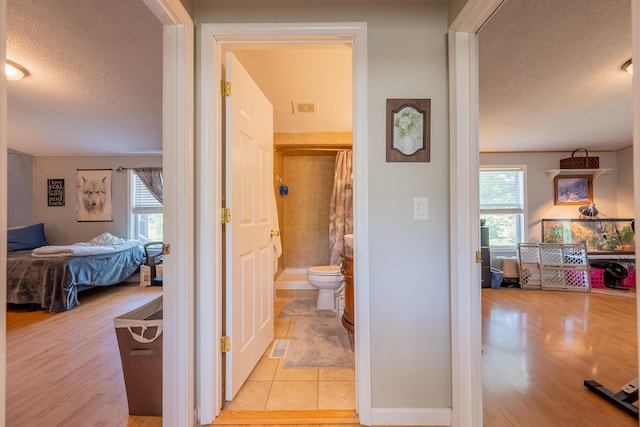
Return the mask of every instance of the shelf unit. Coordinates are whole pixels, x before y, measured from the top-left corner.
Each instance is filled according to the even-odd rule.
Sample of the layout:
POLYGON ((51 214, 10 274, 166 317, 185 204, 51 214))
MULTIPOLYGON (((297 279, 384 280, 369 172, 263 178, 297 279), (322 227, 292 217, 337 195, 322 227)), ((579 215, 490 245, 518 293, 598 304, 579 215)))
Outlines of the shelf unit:
POLYGON ((593 179, 596 180, 600 176, 605 173, 612 169, 551 169, 544 171, 547 175, 549 181, 553 181, 554 178, 559 175, 583 175, 587 174, 593 175, 593 179))

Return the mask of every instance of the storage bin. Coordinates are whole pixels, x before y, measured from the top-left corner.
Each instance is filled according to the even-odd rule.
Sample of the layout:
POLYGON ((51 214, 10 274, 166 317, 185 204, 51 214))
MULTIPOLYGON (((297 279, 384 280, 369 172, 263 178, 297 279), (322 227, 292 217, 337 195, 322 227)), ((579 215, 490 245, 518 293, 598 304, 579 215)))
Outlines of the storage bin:
MULTIPOLYGON (((140 286, 142 287, 151 286, 151 279, 150 266, 146 265, 140 265, 140 286)), ((163 273, 163 265, 156 265, 156 275, 160 277, 163 273)))
POLYGON ((634 289, 636 288, 636 276, 635 269, 628 269, 628 274, 627 278, 623 279, 622 282, 622 286, 634 289))
POLYGON ((496 289, 501 287, 501 284, 503 279, 503 275, 504 275, 503 271, 496 268, 491 268, 491 288, 492 288, 496 289))
POLYGON ((590 276, 590 280, 591 288, 603 288, 605 287, 604 282, 604 274, 605 270, 601 268, 592 268, 589 270, 590 276))
POLYGON ((120 353, 129 410, 129 415, 156 416, 162 415, 162 308, 162 295, 152 301, 114 319, 114 325, 120 353))

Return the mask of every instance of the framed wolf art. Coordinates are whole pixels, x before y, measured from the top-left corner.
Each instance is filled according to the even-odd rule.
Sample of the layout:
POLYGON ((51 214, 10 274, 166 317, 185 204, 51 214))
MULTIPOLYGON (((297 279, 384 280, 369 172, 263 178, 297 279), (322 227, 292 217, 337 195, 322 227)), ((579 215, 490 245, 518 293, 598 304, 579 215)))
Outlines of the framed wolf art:
POLYGON ((81 222, 112 221, 111 181, 112 169, 87 170, 77 169, 76 186, 77 190, 76 205, 77 221, 81 222))

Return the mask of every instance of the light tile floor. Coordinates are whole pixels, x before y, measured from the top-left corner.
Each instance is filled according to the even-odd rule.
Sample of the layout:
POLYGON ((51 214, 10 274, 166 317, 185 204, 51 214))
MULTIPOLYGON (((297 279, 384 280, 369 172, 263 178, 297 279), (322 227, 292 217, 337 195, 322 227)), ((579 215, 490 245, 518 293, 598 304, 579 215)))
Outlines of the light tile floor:
MULTIPOLYGON (((355 369, 329 369, 325 368, 303 369, 283 368, 284 359, 270 358, 271 346, 265 353, 252 372, 249 377, 232 402, 227 402, 223 409, 233 410, 355 410, 355 369)), ((284 339, 291 338, 295 324, 296 318, 285 318, 277 317, 287 298, 276 298, 274 309, 275 314, 274 329, 275 339, 284 339)))

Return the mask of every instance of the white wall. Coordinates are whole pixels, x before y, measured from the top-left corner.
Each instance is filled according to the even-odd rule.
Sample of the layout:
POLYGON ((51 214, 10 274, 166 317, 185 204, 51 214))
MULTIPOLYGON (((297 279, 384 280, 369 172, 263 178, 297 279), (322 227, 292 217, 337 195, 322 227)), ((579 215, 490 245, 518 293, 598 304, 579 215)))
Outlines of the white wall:
POLYGON ((94 157, 74 156, 36 157, 34 162, 33 217, 34 222, 43 222, 45 226, 45 235, 49 243, 55 245, 69 244, 88 240, 104 232, 108 232, 119 237, 126 237, 128 224, 127 203, 127 171, 118 172, 114 170, 119 167, 162 167, 162 155, 142 155, 140 156, 98 156, 94 157), (113 169, 112 178, 112 198, 113 222, 77 222, 76 217, 75 205, 76 189, 76 175, 77 169, 113 169), (47 201, 47 179, 65 179, 65 206, 59 207, 49 207, 47 201))
MULTIPOLYGON (((541 220, 551 218, 579 218, 578 206, 574 205, 564 206, 554 206, 554 181, 549 181, 544 171, 558 168, 560 159, 570 157, 571 153, 524 153, 480 154, 480 166, 513 165, 526 165, 526 219, 527 229, 525 238, 526 242, 540 242, 542 237, 541 220)), ((633 217, 633 197, 632 182, 629 177, 632 173, 632 156, 629 149, 626 153, 604 152, 590 153, 590 156, 598 156, 600 161, 600 168, 612 169, 594 180, 593 193, 594 201, 601 217, 606 218, 633 217), (624 185, 620 186, 620 181, 625 181, 624 185)))
POLYGON ((229 22, 325 22, 366 21, 368 34, 368 135, 369 201, 370 283, 355 282, 355 286, 369 286, 371 301, 371 323, 372 407, 377 408, 439 408, 451 406, 451 376, 448 235, 449 201, 447 69, 446 39, 447 13, 445 1, 399 0, 393 3, 373 0, 344 1, 310 0, 302 2, 292 0, 260 1, 219 0, 220 1, 195 0, 195 24, 229 22), (431 163, 385 163, 385 114, 387 98, 431 98, 431 163), (429 221, 414 221, 412 215, 414 196, 429 197, 429 221))
POLYGON ((624 218, 634 218, 633 172, 633 151, 632 147, 626 148, 628 149, 620 150, 617 154, 617 189, 618 211, 618 216, 624 218))

